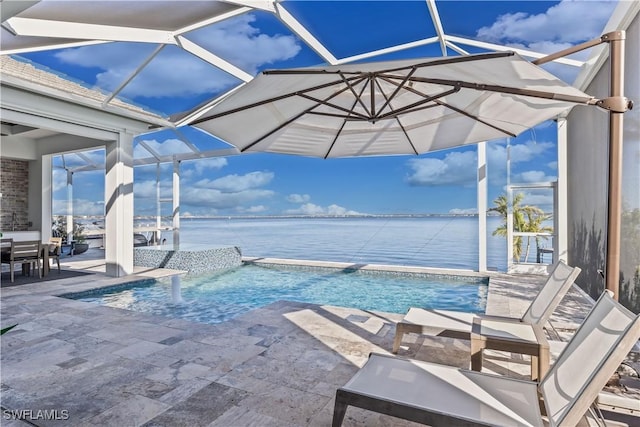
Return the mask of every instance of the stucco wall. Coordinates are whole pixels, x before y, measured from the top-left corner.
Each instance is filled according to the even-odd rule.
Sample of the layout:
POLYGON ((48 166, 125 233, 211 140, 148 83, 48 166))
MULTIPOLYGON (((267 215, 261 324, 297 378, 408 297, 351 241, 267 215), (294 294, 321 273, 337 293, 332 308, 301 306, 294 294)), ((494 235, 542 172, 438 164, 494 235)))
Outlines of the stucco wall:
MULTIPOLYGON (((568 121, 568 221, 569 245, 568 262, 583 269, 576 283, 593 297, 597 297, 604 289, 604 281, 598 273, 598 269, 604 270, 605 262, 608 173, 608 136, 609 120, 608 113, 596 108, 578 107, 571 112, 568 121)), ((624 209, 622 228, 620 301, 636 312, 640 312, 640 283, 634 280, 634 275, 640 266, 640 223, 631 217, 636 213, 640 222, 640 103, 640 81, 638 74, 640 67, 640 20, 637 15, 626 34, 625 95, 636 102, 636 108, 624 114, 623 179, 622 193, 624 209)), ((598 98, 607 97, 609 93, 609 66, 607 61, 585 92, 598 98)))

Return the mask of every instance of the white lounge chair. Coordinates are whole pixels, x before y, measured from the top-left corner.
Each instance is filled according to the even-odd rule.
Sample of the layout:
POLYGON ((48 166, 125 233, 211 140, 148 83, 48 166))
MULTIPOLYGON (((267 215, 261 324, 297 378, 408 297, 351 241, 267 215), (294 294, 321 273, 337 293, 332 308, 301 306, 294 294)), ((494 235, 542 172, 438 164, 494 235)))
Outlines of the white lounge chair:
POLYGON ((540 383, 516 379, 431 363, 372 353, 367 362, 346 385, 337 390, 333 421, 334 427, 341 425, 349 405, 433 426, 481 425, 502 426, 574 426, 582 420, 606 383, 640 336, 640 318, 615 301, 605 292, 573 336, 555 363, 540 383))
MULTIPOLYGON (((392 352, 397 353, 405 333, 412 333, 470 339, 474 317, 490 318, 497 321, 501 317, 474 314, 474 313, 443 310, 432 310, 412 307, 401 321, 396 324, 396 330, 392 352)), ((547 280, 524 314, 519 320, 524 323, 534 324, 544 328, 546 323, 581 271, 579 267, 571 267, 559 260, 554 264, 547 280)), ((509 319, 510 323, 515 319, 509 319)))

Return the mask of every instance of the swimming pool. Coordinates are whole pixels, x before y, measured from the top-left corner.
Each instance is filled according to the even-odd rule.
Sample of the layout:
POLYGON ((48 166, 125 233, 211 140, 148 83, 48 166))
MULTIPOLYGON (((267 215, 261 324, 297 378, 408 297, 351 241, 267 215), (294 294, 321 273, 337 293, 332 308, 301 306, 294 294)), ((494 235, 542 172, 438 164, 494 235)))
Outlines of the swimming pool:
POLYGON ((68 294, 64 297, 135 311, 207 323, 218 323, 226 321, 248 311, 281 300, 340 306, 402 314, 412 307, 466 311, 480 313, 485 311, 488 282, 487 278, 414 274, 322 268, 309 268, 255 265, 244 265, 237 268, 216 274, 182 278, 178 281, 164 280, 151 280, 74 294, 68 294))

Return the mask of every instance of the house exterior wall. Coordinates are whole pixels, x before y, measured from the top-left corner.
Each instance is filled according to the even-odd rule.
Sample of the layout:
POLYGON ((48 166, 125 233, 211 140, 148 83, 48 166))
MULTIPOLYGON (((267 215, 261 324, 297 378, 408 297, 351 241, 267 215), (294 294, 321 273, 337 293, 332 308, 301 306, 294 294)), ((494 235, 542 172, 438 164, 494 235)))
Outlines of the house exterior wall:
POLYGON ((20 160, 8 159, 2 158, 0 161, 0 193, 2 194, 0 205, 0 231, 25 231, 29 229, 28 223, 29 195, 29 162, 20 160))
MULTIPOLYGON (((608 174, 609 115, 601 109, 590 107, 576 107, 568 116, 568 221, 569 245, 568 262, 583 269, 576 283, 595 299, 604 289, 604 281, 597 271, 604 270, 605 264, 608 174)), ((636 313, 640 312, 640 115, 640 107, 624 113, 623 178, 622 196, 623 201, 621 256, 620 266, 621 276, 619 300, 636 313)), ((640 80, 638 74, 640 67, 640 19, 638 14, 626 31, 625 66, 625 82, 624 95, 640 106, 640 80)), ((609 65, 608 60, 586 89, 586 93, 601 98, 609 96, 609 65)))

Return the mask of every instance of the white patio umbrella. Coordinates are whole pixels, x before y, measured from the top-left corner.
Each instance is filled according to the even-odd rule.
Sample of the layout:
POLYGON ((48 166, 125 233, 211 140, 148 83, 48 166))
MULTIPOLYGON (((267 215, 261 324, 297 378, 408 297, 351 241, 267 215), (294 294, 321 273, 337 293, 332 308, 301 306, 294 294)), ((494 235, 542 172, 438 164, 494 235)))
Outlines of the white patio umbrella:
POLYGON ((268 71, 224 97, 207 110, 190 116, 187 122, 237 147, 241 152, 254 151, 293 154, 325 158, 376 155, 417 154, 516 135, 577 105, 596 105, 610 112, 608 218, 606 260, 606 288, 613 291, 617 298, 619 285, 622 133, 622 115, 634 105, 623 95, 624 31, 616 31, 536 61, 540 64, 603 43, 610 43, 611 97, 598 100, 565 83, 536 65, 511 52, 482 54, 449 58, 432 58, 268 71))
POLYGON ((265 71, 243 87, 223 99, 207 112, 190 124, 209 132, 244 151, 261 151, 320 157, 415 154, 516 135, 543 121, 554 117, 576 104, 593 104, 595 100, 514 53, 508 52, 446 58, 393 61, 283 70, 265 71))

